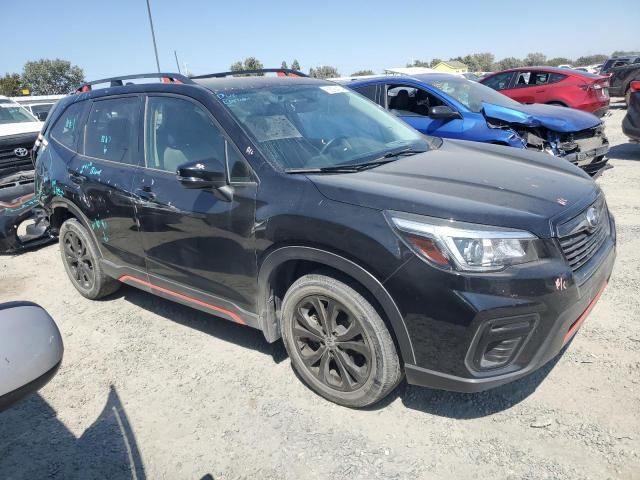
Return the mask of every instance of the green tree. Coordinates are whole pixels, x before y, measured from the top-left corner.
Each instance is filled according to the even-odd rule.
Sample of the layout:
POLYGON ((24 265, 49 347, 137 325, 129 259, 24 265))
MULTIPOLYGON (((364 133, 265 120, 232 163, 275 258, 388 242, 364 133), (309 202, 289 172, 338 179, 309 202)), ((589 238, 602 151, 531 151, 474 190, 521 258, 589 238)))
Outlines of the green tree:
POLYGON ((525 66, 531 66, 546 65, 546 56, 538 51, 534 53, 530 53, 525 57, 523 61, 525 66))
POLYGON ((495 58, 493 54, 489 52, 484 52, 480 53, 476 53, 469 56, 472 58, 476 68, 472 70, 469 65, 469 71, 490 71, 494 62, 495 58))
POLYGON ((32 95, 45 95, 64 94, 68 93, 77 87, 84 81, 84 72, 80 67, 73 65, 68 61, 57 59, 42 59, 25 63, 22 75, 22 85, 30 90, 32 95))
POLYGON ((286 61, 282 61, 281 66, 282 69, 288 69, 287 63, 286 61))
POLYGON ((311 68, 309 71, 309 76, 311 77, 323 79, 330 78, 339 77, 340 75, 337 68, 331 66, 325 65, 323 66, 319 66, 315 68, 311 68))
POLYGON ((430 63, 428 61, 418 60, 414 60, 413 63, 410 63, 406 64, 406 67, 424 67, 428 68, 430 67, 430 63))
POLYGON ((363 70, 359 70, 355 72, 350 75, 352 77, 362 76, 373 75, 375 74, 373 70, 367 69, 363 70))
POLYGON ((546 65, 552 66, 556 67, 560 65, 573 65, 573 61, 571 59, 564 57, 556 57, 550 59, 546 61, 546 65))
MULTIPOLYGON (((254 57, 248 57, 243 61, 238 61, 232 64, 230 68, 231 72, 238 72, 254 70, 260 70, 264 68, 262 63, 254 57)), ((259 73, 255 75, 261 76, 264 74, 259 73)), ((249 76, 247 75, 236 75, 239 76, 249 76)))
POLYGON ((291 68, 292 70, 301 71, 301 68, 299 63, 297 59, 294 59, 291 65, 291 68))
POLYGON ((603 54, 595 54, 593 55, 583 56, 576 59, 574 65, 577 66, 584 66, 600 64, 604 63, 608 58, 608 56, 603 54))
POLYGON ((520 67, 524 65, 523 61, 517 58, 513 57, 507 57, 493 64, 491 71, 500 71, 512 68, 520 67))
POLYGON ((20 75, 16 73, 10 74, 8 72, 5 76, 0 78, 0 95, 9 96, 16 96, 20 95, 20 91, 21 81, 20 75))
POLYGON ((612 54, 612 56, 622 56, 639 55, 640 53, 639 51, 614 51, 612 54))
POLYGON ((442 59, 438 58, 433 58, 429 64, 427 66, 431 68, 433 68, 437 65, 442 62, 442 59))

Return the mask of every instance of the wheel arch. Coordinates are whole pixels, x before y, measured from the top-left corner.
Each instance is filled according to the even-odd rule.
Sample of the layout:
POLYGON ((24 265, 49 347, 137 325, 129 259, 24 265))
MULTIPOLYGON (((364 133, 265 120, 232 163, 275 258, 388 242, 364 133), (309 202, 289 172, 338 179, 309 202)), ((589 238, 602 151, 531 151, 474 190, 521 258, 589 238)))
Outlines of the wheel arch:
POLYGON ((321 268, 329 268, 357 282, 375 301, 385 316, 398 347, 401 358, 408 363, 415 363, 415 357, 409 334, 401 314, 393 299, 380 281, 363 267, 349 259, 336 253, 315 247, 303 246, 283 246, 275 249, 266 256, 259 269, 258 280, 258 299, 257 303, 260 325, 267 340, 273 342, 280 338, 279 317, 279 303, 284 295, 281 289, 286 289, 296 278, 321 268))
POLYGON ((49 207, 51 211, 49 218, 50 225, 53 232, 57 235, 61 226, 67 219, 74 218, 80 222, 88 232, 99 252, 102 256, 101 246, 91 227, 91 222, 82 211, 82 210, 73 203, 67 199, 58 197, 52 201, 49 207))

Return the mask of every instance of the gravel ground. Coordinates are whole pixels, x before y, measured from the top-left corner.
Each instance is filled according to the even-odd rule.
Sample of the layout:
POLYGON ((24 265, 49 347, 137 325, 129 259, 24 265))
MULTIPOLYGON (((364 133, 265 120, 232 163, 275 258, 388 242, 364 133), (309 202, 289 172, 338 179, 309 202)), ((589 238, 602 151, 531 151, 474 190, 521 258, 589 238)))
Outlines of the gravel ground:
POLYGON ((78 295, 67 279, 55 245, 14 257, 0 257, 0 301, 22 299, 35 301, 45 307, 58 322, 65 341, 65 357, 58 375, 40 392, 0 415, 0 479, 74 478, 227 479, 457 478, 563 479, 568 478, 640 478, 640 145, 629 145, 619 129, 625 112, 619 105, 606 120, 611 143, 612 168, 599 179, 618 223, 619 255, 610 285, 568 350, 544 369, 516 383, 480 394, 463 395, 401 385, 386 402, 368 410, 352 410, 336 406, 315 395, 295 378, 281 344, 267 345, 260 332, 217 319, 126 286, 110 299, 93 303, 78 295))

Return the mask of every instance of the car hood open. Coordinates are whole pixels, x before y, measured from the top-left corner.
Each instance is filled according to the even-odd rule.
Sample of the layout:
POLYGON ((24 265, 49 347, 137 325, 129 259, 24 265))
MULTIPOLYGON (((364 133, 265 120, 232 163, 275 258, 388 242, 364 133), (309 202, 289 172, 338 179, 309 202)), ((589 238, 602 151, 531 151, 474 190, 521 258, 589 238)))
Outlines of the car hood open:
POLYGON ((577 167, 546 154, 493 145, 456 140, 444 140, 441 147, 425 153, 403 158, 375 168, 356 173, 307 175, 323 195, 332 200, 380 210, 394 210, 476 223, 523 229, 545 238, 552 237, 550 219, 563 218, 579 211, 595 199, 599 191, 597 185, 577 167))
POLYGON ((538 104, 522 104, 517 107, 505 107, 483 102, 483 114, 488 119, 494 119, 506 122, 533 127, 538 127, 542 126, 554 131, 564 133, 580 131, 598 126, 601 123, 599 118, 592 114, 578 110, 554 105, 538 104))

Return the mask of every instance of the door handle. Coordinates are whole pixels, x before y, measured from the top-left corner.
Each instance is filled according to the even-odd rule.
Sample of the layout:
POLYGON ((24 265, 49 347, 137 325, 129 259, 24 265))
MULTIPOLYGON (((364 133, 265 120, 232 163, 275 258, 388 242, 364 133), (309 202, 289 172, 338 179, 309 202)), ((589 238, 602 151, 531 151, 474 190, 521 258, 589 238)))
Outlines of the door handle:
POLYGON ((75 172, 69 172, 69 177, 72 182, 77 184, 81 184, 85 182, 86 178, 86 177, 75 172))

